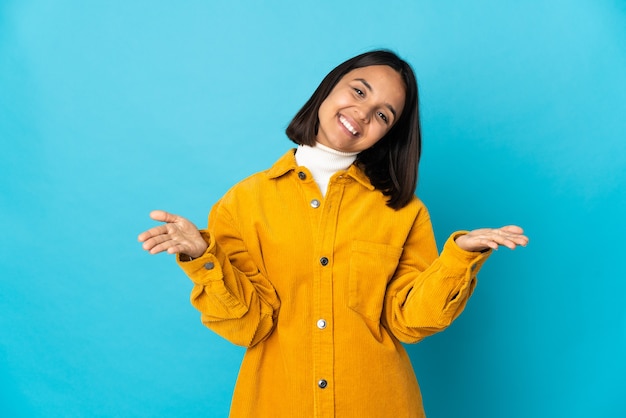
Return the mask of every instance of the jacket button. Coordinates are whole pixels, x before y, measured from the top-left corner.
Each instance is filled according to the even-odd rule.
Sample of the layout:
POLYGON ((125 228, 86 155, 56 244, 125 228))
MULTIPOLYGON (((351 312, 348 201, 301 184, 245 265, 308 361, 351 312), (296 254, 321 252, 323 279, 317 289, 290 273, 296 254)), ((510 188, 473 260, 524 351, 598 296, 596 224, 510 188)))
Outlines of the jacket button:
POLYGON ((318 208, 320 205, 320 201, 316 199, 313 199, 310 203, 311 207, 314 208, 318 208))
POLYGON ((213 262, 209 262, 205 264, 204 263, 204 268, 207 270, 212 270, 214 268, 214 264, 213 262))
POLYGON ((306 173, 302 171, 300 171, 299 173, 298 171, 298 176, 300 180, 305 180, 306 178, 306 173))
POLYGON ((326 321, 323 319, 319 319, 317 322, 317 327, 320 329, 325 329, 327 325, 326 321))
POLYGON ((320 264, 323 266, 326 266, 329 262, 328 258, 324 257, 323 256, 320 260, 320 264))
POLYGON ((328 384, 326 380, 324 379, 322 379, 318 381, 318 387, 322 389, 326 388, 328 384))

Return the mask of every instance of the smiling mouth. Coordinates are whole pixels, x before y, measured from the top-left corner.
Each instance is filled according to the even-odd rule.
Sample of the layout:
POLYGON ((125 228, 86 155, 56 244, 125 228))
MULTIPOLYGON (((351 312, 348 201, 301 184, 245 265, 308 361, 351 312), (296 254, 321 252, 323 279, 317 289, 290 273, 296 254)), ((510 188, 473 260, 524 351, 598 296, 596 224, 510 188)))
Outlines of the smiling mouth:
POLYGON ((358 131, 342 116, 340 114, 339 119, 340 123, 350 132, 351 132, 353 136, 357 136, 358 135, 358 131))

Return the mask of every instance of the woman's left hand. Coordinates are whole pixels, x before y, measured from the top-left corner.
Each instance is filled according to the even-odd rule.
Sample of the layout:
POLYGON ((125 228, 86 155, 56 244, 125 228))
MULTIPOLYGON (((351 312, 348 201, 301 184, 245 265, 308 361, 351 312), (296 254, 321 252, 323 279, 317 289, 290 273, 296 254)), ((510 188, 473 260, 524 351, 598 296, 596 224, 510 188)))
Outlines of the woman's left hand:
POLYGON ((456 242, 459 247, 466 251, 477 252, 492 249, 497 250, 501 245, 513 250, 518 246, 526 246, 529 240, 523 233, 523 229, 515 225, 510 225, 499 228, 487 228, 477 229, 456 238, 456 242))

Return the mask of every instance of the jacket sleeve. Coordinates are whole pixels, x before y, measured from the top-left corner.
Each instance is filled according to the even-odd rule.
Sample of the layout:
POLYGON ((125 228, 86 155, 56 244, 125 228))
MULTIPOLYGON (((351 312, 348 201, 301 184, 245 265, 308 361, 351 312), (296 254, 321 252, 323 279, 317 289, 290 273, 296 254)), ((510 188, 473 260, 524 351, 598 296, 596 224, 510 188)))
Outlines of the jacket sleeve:
POLYGON ((190 261, 182 261, 177 256, 177 262, 194 284, 191 294, 191 304, 200 311, 203 324, 234 344, 246 347, 251 347, 267 338, 274 328, 280 305, 279 299, 275 290, 267 278, 262 275, 247 251, 236 224, 231 215, 218 202, 210 212, 208 229, 200 231, 209 246, 203 256, 190 261))
POLYGON ((389 331, 401 341, 407 343, 414 343, 447 327, 458 317, 463 310, 476 285, 476 274, 491 252, 469 252, 462 249, 455 243, 455 238, 467 232, 461 231, 452 234, 444 245, 441 255, 437 257, 437 249, 430 219, 427 214, 418 220, 411 231, 404 248, 396 271, 386 291, 382 321, 389 331))

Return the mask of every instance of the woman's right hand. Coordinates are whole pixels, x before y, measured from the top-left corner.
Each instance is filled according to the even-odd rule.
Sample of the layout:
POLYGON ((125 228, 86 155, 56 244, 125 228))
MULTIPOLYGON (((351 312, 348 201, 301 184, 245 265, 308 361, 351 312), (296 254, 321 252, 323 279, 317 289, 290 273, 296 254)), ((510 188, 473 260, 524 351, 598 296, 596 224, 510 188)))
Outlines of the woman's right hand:
POLYGON ((165 251, 170 254, 178 253, 187 255, 193 258, 200 257, 206 250, 208 246, 195 225, 185 218, 164 211, 156 210, 150 213, 150 217, 156 221, 165 222, 165 224, 154 227, 142 233, 138 237, 138 241, 143 242, 143 249, 152 254, 156 254, 165 251))

